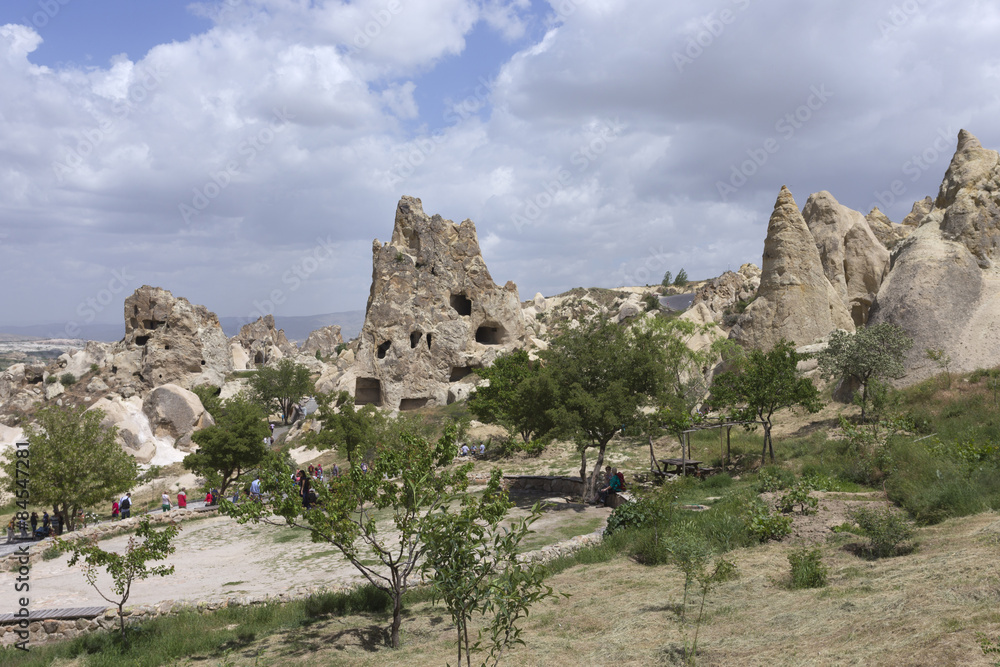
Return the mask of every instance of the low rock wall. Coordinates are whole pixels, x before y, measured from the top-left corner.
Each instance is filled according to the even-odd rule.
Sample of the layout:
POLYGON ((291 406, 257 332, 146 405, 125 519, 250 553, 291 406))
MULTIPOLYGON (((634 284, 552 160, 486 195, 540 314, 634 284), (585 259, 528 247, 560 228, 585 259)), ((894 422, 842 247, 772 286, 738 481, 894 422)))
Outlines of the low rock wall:
POLYGON ((504 480, 509 491, 524 491, 580 497, 584 490, 583 482, 579 478, 573 477, 514 475, 505 475, 504 480))

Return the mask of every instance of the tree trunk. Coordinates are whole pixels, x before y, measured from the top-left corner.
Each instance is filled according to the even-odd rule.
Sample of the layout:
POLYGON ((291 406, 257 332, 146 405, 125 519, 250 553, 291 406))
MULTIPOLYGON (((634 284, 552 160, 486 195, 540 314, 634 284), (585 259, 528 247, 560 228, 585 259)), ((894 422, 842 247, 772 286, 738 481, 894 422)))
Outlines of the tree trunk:
POLYGON ((393 593, 393 619, 390 631, 390 644, 392 648, 399 648, 400 642, 399 634, 401 623, 401 604, 402 590, 397 586, 393 593))
POLYGON ((586 486, 585 491, 585 497, 590 498, 595 496, 597 492, 597 480, 603 465, 607 442, 604 442, 599 445, 599 453, 589 481, 586 486))
POLYGON ((590 498, 587 494, 587 477, 586 473, 587 469, 586 454, 586 448, 582 448, 580 451, 581 459, 581 466, 580 473, 583 490, 583 501, 586 502, 590 500, 590 498))

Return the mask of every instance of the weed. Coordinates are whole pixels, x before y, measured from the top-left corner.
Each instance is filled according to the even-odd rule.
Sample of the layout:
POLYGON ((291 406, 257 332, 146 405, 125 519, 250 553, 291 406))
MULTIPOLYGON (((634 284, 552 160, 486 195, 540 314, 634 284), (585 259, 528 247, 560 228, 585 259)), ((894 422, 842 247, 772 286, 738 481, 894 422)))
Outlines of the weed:
POLYGON ((899 512, 886 507, 875 508, 867 507, 860 507, 848 513, 849 518, 856 523, 862 532, 869 540, 868 551, 873 558, 880 558, 893 556, 906 551, 906 542, 913 537, 913 528, 910 522, 899 512))
POLYGON ((790 587, 794 589, 819 588, 826 586, 828 569, 823 563, 821 549, 812 549, 802 548, 794 551, 787 556, 791 569, 790 587))

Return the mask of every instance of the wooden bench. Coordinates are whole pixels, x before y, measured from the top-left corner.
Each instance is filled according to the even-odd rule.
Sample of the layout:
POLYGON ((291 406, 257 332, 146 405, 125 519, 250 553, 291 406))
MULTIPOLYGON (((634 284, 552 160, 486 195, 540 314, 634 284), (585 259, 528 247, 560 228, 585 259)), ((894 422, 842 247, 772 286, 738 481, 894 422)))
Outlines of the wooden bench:
POLYGON ((668 471, 678 475, 689 475, 700 476, 700 466, 702 461, 690 459, 672 458, 659 461, 666 466, 674 466, 674 471, 668 471))

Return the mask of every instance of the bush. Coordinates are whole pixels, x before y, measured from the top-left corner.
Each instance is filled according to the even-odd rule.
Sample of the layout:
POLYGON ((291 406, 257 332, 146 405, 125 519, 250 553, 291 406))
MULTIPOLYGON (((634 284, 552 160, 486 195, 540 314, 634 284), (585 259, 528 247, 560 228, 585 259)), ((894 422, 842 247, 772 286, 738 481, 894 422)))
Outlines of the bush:
POLYGON ((797 505, 802 515, 807 515, 815 512, 818 505, 818 499, 811 497, 810 494, 812 487, 808 481, 803 480, 798 482, 781 497, 778 502, 778 506, 783 513, 792 513, 797 505))
POLYGON ((60 378, 60 382, 65 386, 69 386, 73 385, 76 381, 75 376, 71 373, 64 373, 60 378))
POLYGON ((761 493, 775 492, 790 487, 794 481, 794 474, 789 470, 776 466, 768 466, 760 469, 758 473, 757 479, 753 486, 754 490, 761 493))
POLYGON ((604 536, 605 540, 618 532, 628 529, 637 529, 656 526, 665 524, 676 515, 676 509, 660 495, 641 498, 633 502, 624 503, 615 509, 609 517, 605 529, 604 536))
POLYGON ((794 551, 787 556, 791 567, 791 578, 790 585, 792 589, 818 588, 826 586, 828 569, 822 562, 820 548, 812 549, 801 548, 794 551))
POLYGON ((868 551, 873 558, 880 558, 896 555, 908 550, 905 543, 913 537, 913 529, 911 523, 899 512, 887 507, 872 508, 868 507, 862 507, 848 513, 848 517, 858 525, 862 532, 869 539, 868 551))
POLYGON ((771 540, 779 540, 791 533, 792 518, 773 513, 763 501, 758 500, 750 506, 746 521, 748 531, 760 542, 765 542, 771 540))
POLYGON ((533 458, 539 456, 544 450, 547 444, 545 440, 533 440, 528 442, 522 442, 518 444, 517 449, 523 452, 528 456, 533 458))
POLYGON ((58 378, 54 375, 49 375, 49 376, 45 378, 45 384, 53 384, 57 382, 58 378))
POLYGON ((100 369, 98 365, 99 364, 93 363, 90 366, 90 372, 95 373, 99 372, 100 369))

